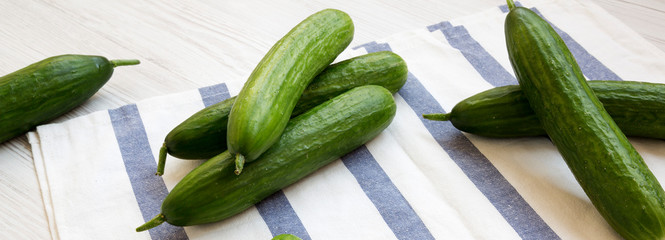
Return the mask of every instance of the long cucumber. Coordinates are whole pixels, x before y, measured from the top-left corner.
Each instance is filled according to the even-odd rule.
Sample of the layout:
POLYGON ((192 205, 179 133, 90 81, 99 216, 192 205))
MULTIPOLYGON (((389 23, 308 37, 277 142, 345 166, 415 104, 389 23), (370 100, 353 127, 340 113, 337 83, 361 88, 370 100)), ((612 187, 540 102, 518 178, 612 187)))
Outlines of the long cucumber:
POLYGON ((383 87, 369 85, 355 88, 321 104, 307 112, 291 119, 278 141, 255 161, 247 164, 242 174, 238 176, 233 173, 235 166, 234 156, 227 151, 208 160, 187 174, 173 189, 162 202, 161 211, 156 217, 137 228, 137 231, 144 231, 166 222, 179 226, 186 226, 221 221, 245 210, 277 191, 301 179, 372 139, 390 124, 395 114, 396 106, 391 93, 383 87))
MULTIPOLYGON (((546 135, 545 131, 529 104, 524 93, 518 85, 510 85, 490 89, 479 93, 463 100, 456 104, 449 113, 423 114, 426 119, 442 121, 450 121, 453 126, 462 131, 482 136, 503 138, 541 136, 546 135)), ((609 114, 625 135, 630 136, 665 139, 665 84, 630 81, 604 81, 596 80, 587 82, 591 88, 609 114)))
POLYGON ((618 127, 589 86, 574 58, 561 38, 545 20, 529 9, 515 6, 512 0, 507 0, 510 10, 505 21, 506 42, 510 60, 521 88, 546 133, 557 148, 576 179, 597 210, 617 233, 626 239, 665 239, 665 192, 642 158, 618 127))
POLYGON ((311 15, 296 26, 273 46, 256 67, 239 93, 229 115, 227 133, 227 143, 228 151, 236 157, 236 175, 241 173, 244 163, 253 161, 266 150, 278 139, 285 127, 298 100, 309 83, 347 47, 353 38, 354 27, 350 17, 344 12, 333 9, 326 9, 311 15))
MULTIPOLYGON (((331 65, 318 75, 304 91, 293 111, 292 116, 296 116, 312 108, 317 105, 355 87, 366 85, 376 85, 384 87, 392 93, 397 92, 406 82, 408 70, 405 61, 398 55, 389 51, 381 51, 363 55, 345 60, 331 65)), ((221 102, 212 105, 201 110, 194 114, 170 131, 165 138, 160 154, 157 175, 163 174, 167 154, 183 159, 209 159, 227 150, 226 136, 227 132, 228 115, 236 97, 232 97, 221 102)))
POLYGON ((109 60, 101 56, 79 55, 59 55, 42 60, 0 78, 0 143, 6 141, 24 133, 38 125, 54 119, 81 104, 97 92, 111 77, 115 67, 119 66, 140 64, 138 60, 109 60))

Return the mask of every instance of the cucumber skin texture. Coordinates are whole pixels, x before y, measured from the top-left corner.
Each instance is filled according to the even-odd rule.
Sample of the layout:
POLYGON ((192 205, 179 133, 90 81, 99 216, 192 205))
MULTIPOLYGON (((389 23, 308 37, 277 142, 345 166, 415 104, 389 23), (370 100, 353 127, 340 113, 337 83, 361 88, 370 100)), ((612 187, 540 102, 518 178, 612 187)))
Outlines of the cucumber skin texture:
POLYGON ((506 41, 511 62, 521 87, 534 111, 540 120, 549 137, 557 148, 580 185, 596 208, 614 230, 626 239, 662 239, 665 235, 665 194, 662 188, 641 157, 613 121, 591 90, 574 58, 564 43, 549 24, 532 11, 521 7, 515 7, 508 13, 505 23, 506 41))
POLYGON ((232 154, 241 154, 247 162, 254 160, 277 140, 284 129, 299 98, 308 84, 344 50, 350 43, 353 37, 354 28, 350 17, 344 12, 333 9, 325 9, 310 16, 295 27, 274 45, 259 63, 252 73, 239 93, 229 115, 227 131, 227 147, 232 154))
POLYGON ((375 137, 389 125, 395 115, 396 107, 391 93, 383 87, 369 85, 355 88, 326 102, 291 120, 279 140, 255 161, 246 164, 242 174, 238 176, 233 173, 235 165, 232 155, 227 151, 206 161, 186 175, 173 189, 163 201, 161 209, 166 222, 179 226, 187 226, 219 221, 239 213, 279 190, 295 182, 353 150, 375 137))
MULTIPOLYGON (((541 136, 546 135, 540 122, 533 111, 520 87, 516 85, 510 85, 495 88, 482 92, 461 101, 449 113, 450 121, 456 128, 462 131, 482 136, 503 138, 541 136)), ((665 139, 665 88, 665 84, 629 81, 606 81, 597 80, 587 82, 591 88, 609 114, 625 135, 629 136, 665 139)))
POLYGON ((109 80, 113 72, 113 66, 106 58, 99 56, 77 55, 61 55, 48 58, 35 63, 0 78, 0 128, 0 143, 25 133, 38 125, 52 120, 76 107, 91 97, 109 80))
MULTIPOLYGON (((388 51, 382 51, 363 55, 342 61, 331 65, 318 75, 304 91, 302 96, 297 103, 291 115, 296 116, 352 88, 364 85, 378 85, 387 89, 392 93, 397 92, 406 82, 408 70, 405 61, 398 55, 388 51)), ((194 114, 170 131, 165 138, 164 143, 170 155, 183 159, 207 159, 215 156, 227 150, 226 136, 227 132, 228 115, 236 97, 233 97, 205 108, 194 114)))
POLYGON ((342 61, 334 64, 324 69, 306 88, 295 107, 292 114, 296 116, 330 99, 355 87, 366 85, 378 85, 384 87, 392 93, 396 93, 405 83, 408 75, 408 69, 406 63, 398 54, 388 51, 381 51, 370 53, 342 61))
POLYGON ((164 145, 170 155, 183 159, 206 159, 217 155, 226 150, 227 145, 226 138, 227 131, 228 115, 236 98, 235 96, 205 108, 197 112, 178 125, 167 134, 164 141, 164 145))

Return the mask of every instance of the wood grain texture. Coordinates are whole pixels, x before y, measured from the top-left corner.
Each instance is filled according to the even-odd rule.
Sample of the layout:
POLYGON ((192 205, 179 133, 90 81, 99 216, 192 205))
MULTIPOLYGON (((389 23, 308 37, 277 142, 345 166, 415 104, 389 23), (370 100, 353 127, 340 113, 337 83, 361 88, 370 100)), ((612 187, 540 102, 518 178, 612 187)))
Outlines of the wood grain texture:
MULTIPOLYGON (((351 46, 386 37, 396 33, 467 15, 506 3, 502 1, 481 0, 469 1, 438 0, 388 1, 377 0, 363 1, 336 0, 290 1, 263 1, 255 0, 233 1, 118 0, 112 1, 56 0, 26 0, 22 1, 0 1, 0 22, 4 23, 0 31, 0 74, 4 75, 49 56, 70 53, 102 55, 112 59, 123 58, 136 58, 142 61, 140 67, 132 66, 117 68, 111 80, 91 100, 55 121, 59 122, 93 112, 121 106, 148 98, 216 84, 223 80, 227 82, 232 93, 237 93, 246 77, 267 50, 293 26, 312 13, 325 8, 336 8, 347 12, 354 20, 356 34, 351 46)), ((0 202, 4 206, 0 210, 0 239, 49 239, 50 235, 32 159, 30 145, 24 135, 0 145, 0 202)), ((593 0, 661 49, 665 50, 665 3, 657 0, 593 0)))
POLYGON ((594 0, 595 3, 605 9, 614 16, 632 28, 638 33, 655 45, 659 48, 665 50, 665 40, 664 36, 665 30, 665 2, 661 1, 645 0, 594 0))

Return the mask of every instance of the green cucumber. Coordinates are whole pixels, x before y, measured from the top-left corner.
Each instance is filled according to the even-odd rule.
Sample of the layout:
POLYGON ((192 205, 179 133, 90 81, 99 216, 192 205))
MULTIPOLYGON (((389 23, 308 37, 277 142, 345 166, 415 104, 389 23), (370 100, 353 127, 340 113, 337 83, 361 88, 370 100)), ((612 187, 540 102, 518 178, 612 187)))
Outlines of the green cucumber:
POLYGON ((292 234, 281 234, 272 238, 272 240, 302 240, 302 239, 292 234))
POLYGON ((0 123, 0 142, 6 141, 22 134, 69 111, 84 102, 97 92, 110 78, 115 66, 132 65, 139 64, 138 60, 109 60, 100 56, 76 55, 59 55, 42 60, 4 76, 0 77, 0 123))
MULTIPOLYGON (((424 114, 423 117, 430 120, 450 121, 453 126, 462 131, 482 136, 500 138, 542 136, 547 134, 533 111, 520 87, 516 85, 510 85, 495 88, 476 94, 457 103, 449 113, 424 114)), ((604 107, 625 135, 630 136, 665 139, 665 88, 665 84, 629 81, 604 81, 597 80, 587 82, 604 107)))
POLYGON ((307 112, 291 119, 278 141, 255 161, 247 164, 242 174, 238 176, 232 172, 235 168, 234 156, 227 151, 206 161, 186 175, 172 190, 163 201, 160 212, 156 217, 136 229, 143 232, 164 222, 179 226, 188 226, 220 221, 243 211, 279 190, 284 188, 355 149, 375 137, 389 125, 395 114, 396 106, 391 93, 383 87, 368 85, 355 88, 321 104, 307 112))
MULTIPOLYGON (((327 100, 355 87, 366 85, 377 85, 385 87, 392 93, 396 92, 403 86, 406 81, 408 71, 406 63, 399 55, 389 51, 381 51, 363 55, 332 64, 317 76, 304 91, 292 112, 292 116, 296 116, 327 100)), ((205 108, 194 114, 170 131, 165 138, 160 154, 157 174, 162 176, 167 154, 183 159, 208 159, 227 150, 226 134, 228 115, 236 97, 233 97, 205 108)))
POLYGON ((358 86, 369 85, 376 85, 384 87, 392 93, 396 93, 405 83, 408 75, 408 69, 406 63, 398 54, 388 51, 380 51, 359 56, 333 64, 328 67, 322 72, 307 86, 295 107, 292 114, 296 116, 340 94, 358 86))
POLYGON ((296 26, 273 46, 256 67, 239 93, 229 115, 227 131, 227 147, 229 152, 236 157, 236 174, 241 173, 244 162, 251 162, 267 149, 278 139, 285 127, 298 100, 309 83, 347 47, 353 38, 354 27, 351 18, 344 12, 333 9, 326 9, 311 15, 296 26))
POLYGON ((507 0, 510 10, 505 21, 506 42, 510 60, 519 83, 529 103, 547 134, 560 153, 578 182, 597 210, 617 233, 626 239, 663 239, 665 235, 665 192, 642 158, 616 124, 588 85, 576 61, 561 38, 547 22, 529 9, 515 6, 512 0, 507 0))

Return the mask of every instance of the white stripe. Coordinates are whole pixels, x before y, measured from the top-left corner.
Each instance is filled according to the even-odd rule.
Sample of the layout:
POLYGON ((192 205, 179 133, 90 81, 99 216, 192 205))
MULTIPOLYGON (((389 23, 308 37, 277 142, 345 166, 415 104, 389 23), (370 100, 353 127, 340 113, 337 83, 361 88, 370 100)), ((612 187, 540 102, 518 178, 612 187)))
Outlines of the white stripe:
POLYGON ((333 236, 339 239, 395 239, 394 235, 381 216, 376 208, 365 194, 354 177, 339 159, 320 169, 311 175, 286 188, 284 192, 312 239, 324 239, 333 236))
POLYGON ((505 34, 504 23, 507 14, 503 12, 497 7, 466 17, 453 20, 451 22, 452 26, 463 25, 471 37, 477 41, 497 62, 512 75, 515 76, 508 56, 505 40, 505 34), (482 15, 482 19, 478 17, 482 15))
MULTIPOLYGON (((428 176, 431 182, 444 186, 451 189, 439 189, 440 193, 449 201, 453 208, 458 209, 460 218, 464 225, 468 226, 470 232, 476 234, 472 238, 491 239, 514 239, 519 238, 517 234, 496 209, 439 146, 404 100, 397 96, 398 108, 398 116, 389 129, 418 166, 422 171, 433 171, 428 176)), ((439 32, 444 42, 435 39, 436 33, 419 34, 423 37, 401 40, 394 40, 390 42, 391 49, 404 58, 407 63, 411 63, 409 69, 444 108, 450 110, 456 103, 469 96, 486 89, 493 88, 475 70, 458 50, 448 46, 443 34, 439 32), (422 47, 422 51, 417 48, 422 47)))
POLYGON ((397 105, 397 114, 394 121, 387 129, 394 138, 398 140, 400 146, 432 185, 436 187, 436 194, 448 204, 440 206, 442 212, 451 209, 457 210, 459 218, 445 219, 449 221, 458 221, 458 225, 466 226, 468 232, 473 233, 472 238, 481 239, 515 239, 519 238, 517 234, 496 209, 468 178, 464 173, 438 144, 417 117, 415 113, 399 95, 395 97, 397 105))
POLYGON ((391 46, 393 50, 405 59, 409 67, 409 71, 415 74, 423 85, 441 105, 446 111, 450 111, 456 103, 480 91, 494 87, 486 81, 481 76, 462 54, 459 50, 454 48, 449 45, 444 35, 439 31, 431 32, 423 30, 419 33, 419 37, 407 40, 416 44, 400 41, 391 42, 391 46))
POLYGON ((437 190, 440 183, 433 182, 422 172, 427 169, 420 169, 401 147, 390 131, 385 131, 366 146, 405 198, 407 200, 435 238, 440 239, 472 239, 474 235, 463 223, 454 219, 460 219, 459 212, 450 205, 445 196, 442 196, 437 190))
POLYGON ((60 238, 65 239, 84 239, 90 236, 97 236, 102 239, 106 238, 125 239, 135 238, 139 235, 149 239, 149 232, 137 233, 133 230, 143 223, 143 217, 134 197, 130 183, 120 154, 108 113, 103 111, 70 120, 62 124, 45 125, 38 128, 39 136, 43 146, 57 146, 55 147, 42 147, 43 156, 48 156, 44 161, 54 208, 54 216, 60 238), (90 129, 97 129, 93 135, 89 133, 90 129), (66 145, 55 144, 59 142, 70 142, 66 145), (95 208, 82 208, 82 206, 87 206, 95 208), (89 144, 95 142, 95 147, 89 144), (90 152, 91 147, 96 150, 90 152), (80 223, 91 223, 85 225, 80 223))

